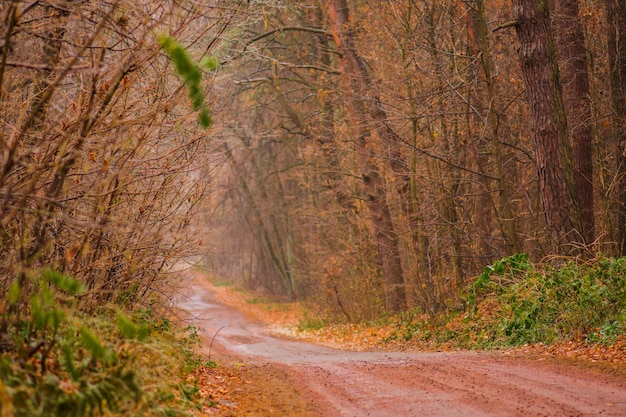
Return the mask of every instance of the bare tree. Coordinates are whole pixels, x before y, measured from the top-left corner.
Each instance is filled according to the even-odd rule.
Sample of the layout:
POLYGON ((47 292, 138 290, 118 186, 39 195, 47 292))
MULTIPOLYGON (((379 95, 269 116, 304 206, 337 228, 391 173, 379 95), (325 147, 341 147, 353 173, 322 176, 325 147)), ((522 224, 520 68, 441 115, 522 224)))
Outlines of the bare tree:
POLYGON ((201 14, 183 5, 144 1, 135 2, 11 1, 3 6, 2 55, 0 62, 0 148, 0 251, 0 293, 4 294, 12 284, 22 288, 22 299, 27 300, 30 280, 43 268, 56 269, 75 276, 86 284, 89 292, 82 299, 84 308, 93 308, 97 303, 115 301, 124 304, 167 305, 175 285, 173 272, 178 261, 202 251, 198 213, 210 187, 209 175, 214 156, 205 131, 198 128, 184 87, 156 41, 155 34, 171 35, 192 46, 190 53, 200 61, 229 15, 208 8, 201 14))
MULTIPOLYGON (((372 130, 369 126, 373 108, 368 102, 376 99, 370 95, 370 79, 365 63, 358 52, 353 35, 347 25, 349 21, 349 8, 346 0, 334 0, 329 5, 329 14, 336 46, 340 55, 340 66, 347 95, 347 105, 359 155, 359 164, 363 181, 363 188, 378 244, 379 255, 386 286, 387 307, 392 313, 405 309, 406 299, 401 262, 398 247, 398 240, 387 202, 382 178, 378 169, 372 159, 372 130)), ((376 114, 379 119, 385 117, 380 108, 376 114)))

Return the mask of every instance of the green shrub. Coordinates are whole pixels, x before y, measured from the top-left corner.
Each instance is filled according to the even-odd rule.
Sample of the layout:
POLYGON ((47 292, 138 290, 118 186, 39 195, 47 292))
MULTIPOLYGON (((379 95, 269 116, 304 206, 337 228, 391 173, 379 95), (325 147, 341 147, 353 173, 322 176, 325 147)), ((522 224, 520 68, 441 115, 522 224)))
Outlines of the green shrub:
POLYGON ((468 304, 475 307, 479 296, 489 292, 496 293, 501 293, 505 286, 514 282, 521 276, 528 271, 532 269, 532 265, 529 261, 527 255, 523 253, 519 253, 495 262, 493 265, 489 265, 485 267, 483 273, 470 285, 469 289, 468 304))
POLYGON ((485 269, 484 273, 471 285, 468 301, 475 313, 477 306, 477 296, 489 289, 492 297, 497 297, 499 309, 494 320, 483 325, 494 329, 477 328, 473 331, 485 331, 491 335, 485 342, 490 344, 513 345, 541 342, 550 343, 558 339, 581 339, 586 338, 590 341, 609 340, 624 332, 624 310, 626 306, 626 258, 616 259, 605 258, 589 263, 568 262, 563 265, 535 267, 528 262, 525 256, 517 255, 504 259, 485 269))
MULTIPOLYGON (((57 416, 92 416, 106 409, 115 410, 121 403, 140 400, 141 392, 137 384, 135 373, 125 362, 119 359, 114 348, 100 340, 73 308, 72 300, 84 292, 84 286, 76 280, 57 271, 45 270, 35 278, 28 281, 32 286, 28 309, 24 312, 9 308, 3 316, 6 332, 4 336, 4 349, 0 356, 0 379, 7 398, 2 404, 1 413, 12 408, 14 417, 57 416)), ((19 299, 15 295, 23 290, 17 282, 12 285, 8 302, 10 307, 19 299)))
POLYGON ((20 285, 14 283, 8 294, 2 319, 5 331, 0 340, 0 416, 29 417, 98 416, 102 415, 137 416, 191 415, 186 411, 198 408, 200 400, 195 383, 188 381, 187 374, 199 366, 212 365, 201 362, 195 354, 194 348, 200 340, 193 329, 183 338, 165 320, 152 318, 149 311, 141 311, 133 319, 111 306, 101 306, 95 316, 86 315, 75 307, 75 302, 85 289, 77 280, 55 271, 48 270, 27 279, 24 284, 31 286, 28 308, 13 308, 23 290, 20 285), (167 400, 162 399, 164 392, 171 393, 167 400))

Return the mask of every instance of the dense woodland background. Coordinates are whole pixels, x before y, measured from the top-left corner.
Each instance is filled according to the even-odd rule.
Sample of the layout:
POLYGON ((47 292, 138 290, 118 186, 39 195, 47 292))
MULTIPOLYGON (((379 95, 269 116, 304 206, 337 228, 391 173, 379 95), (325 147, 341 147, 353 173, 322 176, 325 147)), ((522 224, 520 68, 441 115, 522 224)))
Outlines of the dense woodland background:
POLYGON ((0 5, 0 287, 4 310, 16 314, 28 303, 42 267, 75 277, 87 287, 79 302, 87 310, 109 302, 155 308, 167 305, 175 290, 181 265, 200 262, 213 273, 276 296, 307 299, 324 314, 348 322, 417 307, 424 313, 463 308, 459 296, 488 263, 524 251, 536 262, 549 257, 593 258, 599 253, 617 257, 626 254, 626 3, 622 0, 588 1, 330 0, 170 1, 5 0, 0 5), (158 36, 174 38, 195 62, 220 62, 189 78, 179 59, 159 46, 158 36), (211 108, 214 125, 207 130, 198 125, 198 109, 211 108), (201 74, 204 103, 198 103, 197 82, 201 74))

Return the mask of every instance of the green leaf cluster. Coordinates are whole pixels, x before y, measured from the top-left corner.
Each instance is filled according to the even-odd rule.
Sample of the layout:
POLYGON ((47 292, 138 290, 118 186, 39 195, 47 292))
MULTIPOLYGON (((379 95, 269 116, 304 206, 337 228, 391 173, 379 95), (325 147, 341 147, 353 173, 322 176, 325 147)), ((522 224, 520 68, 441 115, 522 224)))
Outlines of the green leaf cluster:
POLYGON ((205 97, 201 87, 202 77, 201 67, 213 71, 218 70, 219 62, 213 57, 204 57, 199 65, 193 60, 184 47, 177 42, 174 38, 164 35, 159 35, 157 40, 162 49, 166 52, 173 63, 177 74, 187 87, 193 110, 198 111, 198 122, 204 129, 209 128, 212 124, 212 116, 208 107, 205 103, 205 97))
POLYGON ((104 342, 91 330, 86 322, 75 309, 73 301, 86 289, 80 281, 54 270, 44 270, 36 277, 20 282, 16 280, 12 285, 8 295, 9 306, 16 302, 24 290, 21 286, 31 285, 29 311, 18 313, 4 313, 3 320, 8 324, 7 331, 3 336, 4 349, 0 356, 0 383, 4 398, 0 407, 0 416, 10 409, 14 417, 57 416, 93 416, 106 410, 115 410, 121 402, 141 400, 141 391, 137 384, 135 374, 127 362, 120 360, 113 346, 104 342))
POLYGON ((508 282, 513 282, 518 279, 521 275, 532 269, 532 265, 528 259, 527 255, 523 253, 519 253, 506 257, 495 262, 491 265, 486 266, 482 274, 470 285, 469 290, 468 303, 475 307, 477 299, 480 295, 490 291, 498 292, 508 282))

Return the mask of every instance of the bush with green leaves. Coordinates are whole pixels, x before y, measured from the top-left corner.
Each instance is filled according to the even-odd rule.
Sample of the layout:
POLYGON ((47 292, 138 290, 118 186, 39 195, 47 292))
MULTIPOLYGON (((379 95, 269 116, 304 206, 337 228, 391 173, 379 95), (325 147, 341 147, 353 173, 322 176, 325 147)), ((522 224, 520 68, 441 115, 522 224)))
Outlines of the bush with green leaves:
MULTIPOLYGON (((57 271, 45 270, 34 279, 27 280, 31 287, 29 307, 22 312, 14 308, 25 283, 14 282, 8 296, 8 309, 4 317, 6 332, 3 336, 3 351, 0 357, 0 389, 5 397, 0 410, 3 415, 10 415, 9 410, 13 410, 13 416, 90 416, 108 409, 115 410, 121 403, 140 401, 141 391, 137 384, 135 372, 127 361, 121 360, 114 346, 104 342, 91 330, 87 320, 80 317, 73 308, 74 301, 83 293, 84 287, 80 282, 57 271)), ((119 335, 129 334, 129 327, 136 328, 135 336, 142 332, 120 313, 118 313, 119 335)))
MULTIPOLYGON (((474 328, 473 331, 484 331, 490 336, 483 342, 493 345, 515 345, 540 342, 549 343, 559 339, 585 339, 591 342, 609 342, 626 330, 626 259, 603 258, 587 263, 568 262, 558 265, 533 266, 522 253, 501 260, 486 268, 484 273, 471 285, 468 303, 475 313, 480 297, 497 297, 499 309, 495 321, 482 322, 483 327, 492 325, 491 329, 474 328)), ((476 317, 470 313, 465 320, 470 324, 476 317)))
POLYGON ((407 340, 421 341, 432 346, 453 346, 463 348, 494 348, 541 342, 547 344, 557 341, 576 340, 592 343, 614 343, 620 335, 626 334, 626 258, 601 258, 588 262, 572 261, 534 265, 525 254, 516 254, 499 260, 484 268, 483 273, 468 287, 466 311, 453 311, 433 317, 428 317, 418 312, 401 318, 398 329, 385 340, 407 340))
POLYGON ((4 330, 0 345, 0 416, 29 417, 78 417, 100 415, 149 416, 188 415, 185 410, 198 408, 197 387, 186 380, 186 375, 195 367, 202 365, 193 354, 193 346, 199 339, 192 333, 190 337, 182 338, 162 320, 154 320, 145 312, 133 319, 111 306, 102 306, 96 315, 87 315, 75 308, 76 301, 84 291, 84 286, 76 280, 57 271, 45 270, 20 284, 14 283, 7 296, 2 316, 4 330), (30 302, 27 309, 14 308, 27 282, 30 287, 30 302))

